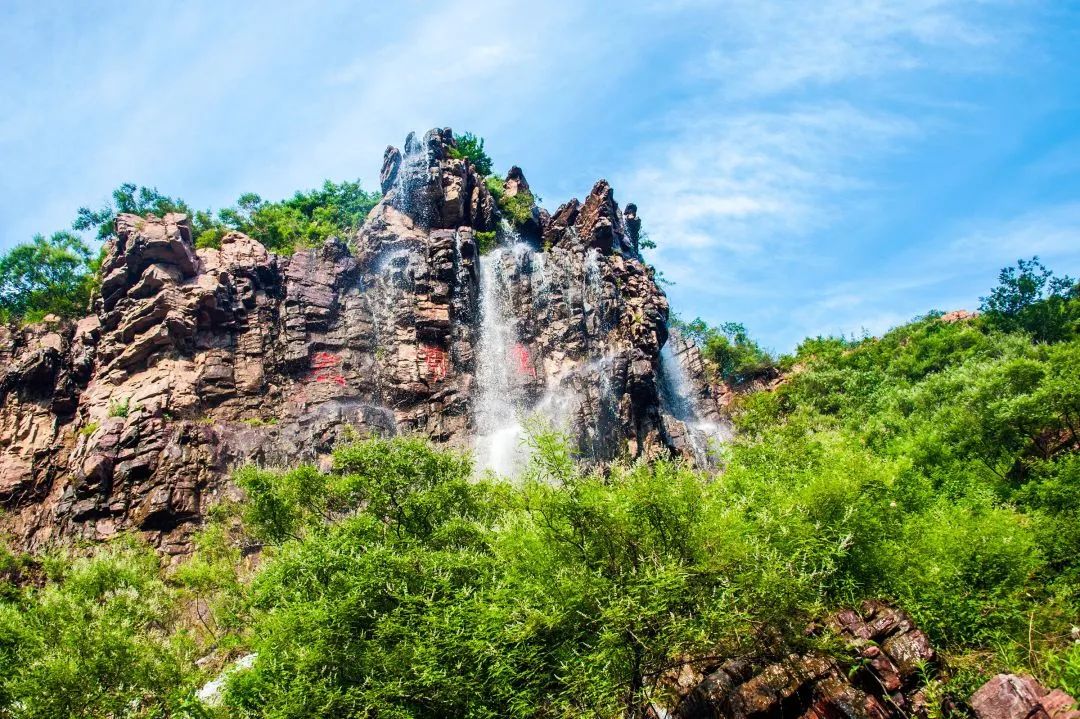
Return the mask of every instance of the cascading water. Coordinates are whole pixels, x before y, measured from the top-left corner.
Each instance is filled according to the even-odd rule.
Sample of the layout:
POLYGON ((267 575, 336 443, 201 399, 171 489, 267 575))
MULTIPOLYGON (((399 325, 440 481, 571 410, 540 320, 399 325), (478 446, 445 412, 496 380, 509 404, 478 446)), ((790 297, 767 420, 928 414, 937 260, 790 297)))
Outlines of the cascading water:
POLYGON ((516 475, 521 465, 522 413, 524 409, 523 391, 514 372, 512 354, 518 341, 508 279, 505 275, 505 259, 510 256, 505 248, 499 247, 480 257, 480 334, 477 368, 478 395, 475 412, 477 437, 476 454, 479 467, 504 475, 516 475))
POLYGON ((703 416, 695 390, 679 357, 672 349, 672 340, 668 340, 661 349, 660 357, 664 381, 664 386, 661 396, 664 406, 674 417, 685 425, 688 439, 695 463, 700 467, 708 467, 715 464, 716 445, 730 440, 730 428, 720 422, 710 421, 703 416))
POLYGON ((393 206, 418 220, 424 221, 429 219, 430 208, 423 202, 424 190, 430 179, 430 164, 427 145, 422 139, 418 139, 415 133, 410 133, 406 141, 399 167, 390 192, 393 206))

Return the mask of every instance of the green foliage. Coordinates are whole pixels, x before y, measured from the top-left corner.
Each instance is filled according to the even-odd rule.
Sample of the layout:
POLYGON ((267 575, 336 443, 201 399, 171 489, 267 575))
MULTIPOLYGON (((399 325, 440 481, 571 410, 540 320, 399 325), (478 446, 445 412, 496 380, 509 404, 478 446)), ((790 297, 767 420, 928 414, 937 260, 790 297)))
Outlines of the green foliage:
MULTIPOLYGON (((1042 322, 1074 299, 1046 292, 1051 274, 1021 261, 1021 276, 1006 269, 987 315, 971 321, 943 322, 935 312, 879 337, 854 341, 832 338, 807 339, 788 363, 789 379, 777 392, 749 397, 740 404, 738 427, 759 449, 779 433, 838 437, 894 468, 885 542, 859 561, 868 571, 859 586, 876 586, 880 595, 894 598, 964 665, 963 656, 986 657, 974 648, 992 648, 999 666, 1021 666, 1063 684, 1072 669, 1061 643, 1077 613, 1080 590, 1080 459, 1075 451, 1080 448, 1080 339, 1074 326, 1042 322)), ((977 659, 980 675, 992 667, 977 659)), ((786 453, 786 462, 796 462, 797 453, 786 453)))
POLYGON ((1034 257, 1030 260, 1018 260, 1016 267, 1003 268, 999 276, 999 284, 987 297, 983 297, 980 309, 991 326, 1004 331, 1023 331, 1031 334, 1036 341, 1045 342, 1059 341, 1075 333, 1080 325, 1080 285, 1067 276, 1057 277, 1034 257))
POLYGON ((114 234, 114 222, 117 214, 125 213, 143 216, 149 214, 161 217, 168 213, 183 213, 188 215, 192 222, 193 236, 198 237, 204 232, 217 224, 213 219, 209 211, 193 211, 183 200, 161 194, 157 189, 125 183, 113 191, 111 202, 94 211, 86 207, 79 208, 72 228, 78 231, 94 231, 97 239, 103 241, 108 239, 114 234))
POLYGON ((345 237, 348 232, 360 226, 367 215, 379 200, 379 194, 364 191, 359 182, 334 183, 328 180, 321 187, 307 192, 298 192, 291 198, 278 202, 267 202, 254 193, 242 194, 234 207, 222 210, 219 214, 220 220, 226 227, 246 233, 273 251, 288 254, 298 248, 319 246, 331 236, 345 237))
POLYGON ((56 232, 49 239, 39 234, 30 242, 17 245, 0 258, 0 320, 7 322, 13 320, 38 321, 49 313, 64 317, 79 316, 86 312, 94 288, 96 265, 91 259, 91 250, 79 237, 67 232, 56 232))
POLYGON ((487 253, 496 246, 496 237, 497 233, 494 231, 489 231, 485 232, 482 231, 473 233, 477 246, 478 252, 482 255, 487 253))
POLYGON ((507 195, 502 180, 496 177, 488 176, 485 181, 487 187, 504 217, 513 225, 519 227, 524 225, 533 219, 533 208, 536 200, 530 190, 520 190, 513 196, 507 195))
POLYGON ((533 209, 535 202, 533 195, 529 190, 520 189, 517 193, 511 196, 504 193, 499 199, 498 204, 503 213, 512 224, 519 227, 524 225, 533 219, 533 209))
POLYGON ((682 322, 676 319, 671 322, 672 326, 685 336, 695 341, 701 350, 702 356, 716 377, 721 380, 737 383, 747 381, 776 366, 776 361, 751 338, 742 324, 731 322, 724 323, 717 328, 709 327, 700 317, 688 322, 682 322))
POLYGON ((500 202, 504 194, 503 180, 495 176, 487 176, 484 181, 487 188, 496 201, 496 203, 500 202))
POLYGON ((101 425, 97 422, 91 422, 79 430, 79 434, 83 436, 91 436, 101 425))
POLYGON ((484 140, 468 131, 463 134, 454 134, 455 145, 449 148, 449 153, 452 158, 469 160, 481 176, 489 176, 493 170, 492 160, 484 150, 484 140))
POLYGON ((183 631, 168 634, 162 629, 174 624, 178 607, 175 594, 159 577, 158 558, 151 549, 128 542, 102 547, 90 558, 53 557, 44 587, 25 586, 0 600, 0 714, 11 717, 53 719, 57 717, 138 718, 182 716, 189 705, 196 654, 183 631))
POLYGON ((109 406, 108 413, 108 417, 114 417, 127 418, 131 410, 130 402, 130 398, 123 398, 123 399, 112 401, 109 406))
POLYGON ((221 241, 228 232, 227 228, 220 226, 212 227, 198 234, 195 239, 194 244, 197 249, 211 248, 214 249, 221 249, 221 241))
MULTIPOLYGON (((89 559, 32 559, 0 551, 0 716, 205 716, 191 694, 206 677, 193 659, 213 652, 219 667, 242 652, 256 652, 254 665, 228 674, 221 717, 499 717, 640 716, 650 700, 670 704, 658 675, 683 661, 829 647, 805 635, 806 623, 840 606, 883 597, 909 611, 945 657, 950 674, 933 679, 929 695, 967 694, 991 673, 1020 670, 1076 694, 1080 685, 1080 491, 1080 336, 1037 342, 1029 332, 1004 333, 992 321, 943 322, 933 313, 876 339, 808 339, 787 362, 788 381, 776 391, 747 395, 737 406, 738 439, 724 447, 724 472, 710 475, 673 462, 615 464, 602 474, 577 465, 566 436, 541 423, 528 426, 530 465, 514 485, 492 475, 476 477, 469 457, 414 438, 370 439, 336 449, 331 470, 243 468, 234 476, 246 499, 215 506, 191 559, 163 573, 149 551, 130 544, 106 546, 89 559), (28 577, 49 575, 41 589, 28 577)), ((707 342, 718 332, 731 341, 746 332, 737 326, 713 330, 696 320, 682 330, 707 342)))

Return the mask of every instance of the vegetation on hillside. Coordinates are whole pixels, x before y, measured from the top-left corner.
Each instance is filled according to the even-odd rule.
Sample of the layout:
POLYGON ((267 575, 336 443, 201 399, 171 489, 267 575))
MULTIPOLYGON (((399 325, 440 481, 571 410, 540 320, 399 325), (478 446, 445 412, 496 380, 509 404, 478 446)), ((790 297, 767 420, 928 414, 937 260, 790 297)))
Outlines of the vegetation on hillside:
POLYGON ((90 248, 76 235, 66 232, 58 232, 47 238, 39 233, 31 241, 16 246, 0 258, 0 322, 19 320, 35 323, 51 313, 62 318, 86 314, 97 279, 97 262, 93 260, 90 248))
POLYGON ((335 451, 333 470, 245 468, 235 475, 247 501, 217 506, 192 558, 162 571, 151 554, 128 539, 97 548, 87 558, 0 556, 0 715, 18 717, 88 716, 378 717, 636 716, 648 700, 664 699, 659 672, 687 658, 787 651, 824 640, 805 636, 804 626, 827 611, 871 597, 889 599, 908 611, 944 654, 946 688, 963 697, 990 674, 1004 669, 1031 672, 1052 686, 1080 691, 1080 453, 1080 299, 1073 284, 1047 281, 1048 293, 1033 295, 1013 280, 1040 269, 1035 263, 1005 274, 978 318, 945 323, 934 313, 875 339, 808 339, 785 364, 799 367, 777 391, 746 395, 735 413, 740 437, 724 449, 724 472, 712 476, 673 462, 622 464, 601 475, 576 465, 564 438, 542 427, 532 428, 533 461, 522 480, 475 479, 469 458, 413 438, 363 440, 335 451), (229 672, 219 707, 203 706, 193 692, 237 657, 254 652, 251 667, 229 672), (1055 333, 1045 334, 1046 303, 1054 303, 1055 333), (257 567, 241 557, 259 547, 257 567))
POLYGON ((723 323, 718 327, 711 327, 699 317, 687 323, 673 317, 670 323, 680 334, 696 343, 714 380, 739 384, 755 378, 776 367, 776 360, 754 340, 750 336, 743 324, 734 322, 723 323))

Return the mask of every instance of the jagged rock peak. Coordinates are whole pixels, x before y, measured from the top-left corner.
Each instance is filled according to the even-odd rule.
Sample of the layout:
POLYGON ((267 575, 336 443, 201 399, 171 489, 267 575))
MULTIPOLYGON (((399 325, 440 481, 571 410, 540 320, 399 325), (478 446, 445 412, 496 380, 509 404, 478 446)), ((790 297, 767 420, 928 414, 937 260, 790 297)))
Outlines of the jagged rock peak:
POLYGON ((374 212, 392 208, 407 215, 417 225, 429 229, 454 229, 465 225, 479 231, 487 231, 493 227, 495 206, 484 179, 467 159, 451 157, 450 149, 456 147, 452 129, 430 129, 419 141, 413 132, 406 139, 404 152, 392 146, 386 149, 380 174, 380 184, 385 197, 374 212))

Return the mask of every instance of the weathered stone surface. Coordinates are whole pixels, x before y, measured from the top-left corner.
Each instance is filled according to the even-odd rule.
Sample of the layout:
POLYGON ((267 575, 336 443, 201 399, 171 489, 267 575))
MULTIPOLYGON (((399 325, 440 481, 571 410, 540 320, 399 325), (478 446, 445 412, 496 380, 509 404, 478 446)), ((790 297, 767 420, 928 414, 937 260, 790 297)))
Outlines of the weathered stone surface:
POLYGON ((920 690, 921 674, 915 669, 914 661, 932 666, 936 658, 924 635, 903 612, 880 602, 866 602, 858 609, 843 610, 830 617, 827 625, 860 656, 863 663, 847 666, 817 653, 792 654, 779 661, 765 661, 748 658, 729 661, 715 668, 706 668, 702 679, 688 690, 677 690, 682 697, 671 716, 681 719, 744 719, 783 716, 803 717, 807 719, 895 719, 927 716, 925 700, 920 690))
MULTIPOLYGON (((324 460, 336 444, 358 434, 418 433, 456 446, 470 447, 476 427, 477 347, 480 317, 480 259, 475 233, 496 230, 515 317, 517 343, 512 356, 523 395, 535 402, 546 392, 562 397, 581 452, 599 463, 619 457, 658 457, 686 451, 685 428, 662 407, 660 349, 667 339, 668 302, 627 236, 626 222, 606 181, 598 183, 584 202, 570 201, 552 216, 535 210, 532 229, 510 230, 471 162, 451 157, 452 132, 443 128, 407 138, 404 152, 388 147, 381 175, 384 197, 353 237, 333 238, 320 247, 278 257, 242 233, 226 234, 219 249, 194 249, 188 217, 119 215, 102 266, 102 285, 91 315, 77 323, 51 321, 35 327, 0 329, 0 502, 6 511, 2 523, 23 545, 33 549, 62 538, 102 539, 129 529, 142 531, 167 553, 182 553, 205 508, 230 490, 228 470, 248 460, 272 465, 324 460)), ((511 197, 529 189, 524 174, 515 167, 503 182, 511 197)))
POLYGON ((1080 719, 1076 700, 1060 690, 1049 691, 1032 678, 1010 674, 999 674, 990 680, 972 695, 970 703, 977 719, 1080 719))

